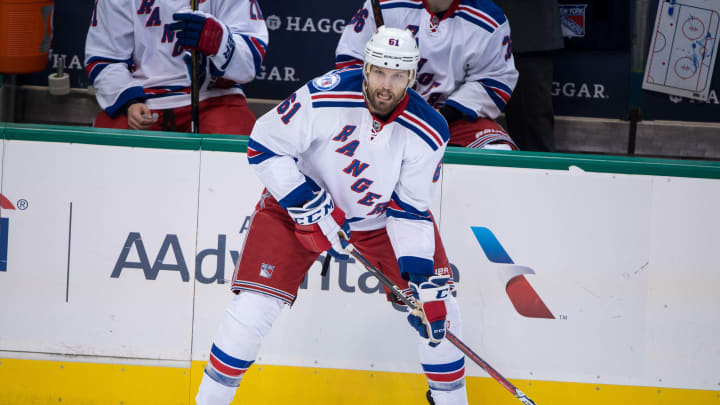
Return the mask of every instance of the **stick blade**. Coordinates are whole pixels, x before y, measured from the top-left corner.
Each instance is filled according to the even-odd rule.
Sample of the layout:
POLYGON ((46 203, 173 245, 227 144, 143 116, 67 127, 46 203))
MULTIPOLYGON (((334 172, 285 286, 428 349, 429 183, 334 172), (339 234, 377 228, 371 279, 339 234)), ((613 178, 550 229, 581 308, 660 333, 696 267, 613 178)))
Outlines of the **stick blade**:
POLYGON ((516 390, 516 395, 515 395, 523 404, 528 405, 536 405, 534 401, 533 401, 525 394, 521 391, 520 390, 516 390))

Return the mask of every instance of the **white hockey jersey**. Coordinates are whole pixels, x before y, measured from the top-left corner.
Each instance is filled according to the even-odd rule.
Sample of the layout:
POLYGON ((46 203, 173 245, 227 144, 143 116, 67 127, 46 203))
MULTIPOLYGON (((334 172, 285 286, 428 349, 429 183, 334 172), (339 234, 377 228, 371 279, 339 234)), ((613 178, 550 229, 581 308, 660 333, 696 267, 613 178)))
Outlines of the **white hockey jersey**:
MULTIPOLYGON (((100 105, 113 118, 129 100, 137 98, 146 99, 146 103, 150 109, 175 108, 190 105, 190 82, 189 69, 182 56, 189 54, 176 44, 175 32, 167 28, 174 22, 172 15, 179 10, 189 7, 190 0, 96 0, 86 42, 86 55, 85 64, 90 83, 95 87, 97 99, 100 105)), ((209 13, 225 24, 231 34, 223 39, 218 54, 208 57, 201 57, 201 72, 205 71, 204 80, 200 87, 200 100, 228 94, 243 94, 240 84, 251 81, 260 70, 260 66, 268 43, 268 32, 257 0, 199 0, 199 10, 209 13)))
MULTIPOLYGON (((504 109, 519 78, 512 54, 509 23, 502 10, 489 0, 455 0, 441 18, 426 9, 422 0, 380 0, 385 26, 409 29, 417 38, 421 58, 419 62, 415 90, 435 107, 444 104, 454 107, 472 120, 481 117, 496 118, 504 109)), ((336 50, 336 67, 340 68, 355 64, 364 59, 364 46, 376 29, 370 0, 366 0, 364 5, 346 25, 336 50)))
POLYGON ((361 68, 349 68, 330 72, 309 82, 274 109, 265 114, 256 122, 248 143, 248 159, 262 182, 283 207, 298 206, 311 197, 313 189, 319 186, 328 191, 336 203, 345 213, 352 230, 372 230, 386 227, 403 272, 403 262, 429 262, 428 275, 433 272, 434 234, 429 210, 442 159, 449 137, 448 127, 445 119, 411 89, 386 122, 380 121, 369 112, 361 92, 363 77, 361 68))

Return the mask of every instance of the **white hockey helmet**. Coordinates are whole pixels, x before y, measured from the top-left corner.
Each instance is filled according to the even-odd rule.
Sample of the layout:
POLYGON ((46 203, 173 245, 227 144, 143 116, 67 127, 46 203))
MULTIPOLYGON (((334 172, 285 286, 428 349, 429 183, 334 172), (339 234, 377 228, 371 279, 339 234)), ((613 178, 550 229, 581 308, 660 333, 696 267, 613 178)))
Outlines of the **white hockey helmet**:
POLYGON ((417 69, 417 65, 419 60, 419 52, 416 40, 409 30, 403 29, 380 26, 375 34, 370 38, 365 47, 365 65, 370 64, 381 67, 393 69, 406 70, 410 70, 412 78, 417 69))

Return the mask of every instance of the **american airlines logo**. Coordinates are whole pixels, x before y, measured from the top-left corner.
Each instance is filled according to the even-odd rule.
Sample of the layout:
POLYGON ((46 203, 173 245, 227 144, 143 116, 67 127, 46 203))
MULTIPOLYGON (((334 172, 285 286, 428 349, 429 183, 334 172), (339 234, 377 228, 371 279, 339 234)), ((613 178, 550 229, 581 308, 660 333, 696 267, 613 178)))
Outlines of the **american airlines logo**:
POLYGON ((24 210, 28 208, 28 202, 24 199, 18 200, 15 205, 7 198, 4 195, 0 194, 0 211, 3 215, 0 219, 0 272, 8 272, 8 250, 10 226, 10 218, 6 217, 9 212, 13 212, 17 210, 24 210))
POLYGON ((311 32, 330 33, 331 31, 338 34, 341 34, 346 24, 344 19, 338 19, 332 20, 329 18, 314 19, 310 17, 289 16, 285 16, 284 19, 276 15, 271 15, 266 18, 266 24, 269 30, 273 31, 283 29, 287 31, 298 32, 311 32))
POLYGON ((531 285, 524 274, 535 274, 534 270, 528 267, 516 265, 491 230, 484 227, 470 227, 473 233, 489 261, 493 263, 504 264, 501 270, 508 279, 506 283, 506 292, 512 304, 518 313, 526 317, 537 318, 555 319, 555 317, 550 311, 538 294, 531 285))
POLYGON ((554 81, 552 84, 552 96, 560 96, 572 98, 603 99, 608 99, 611 97, 605 93, 605 85, 598 83, 589 84, 587 83, 580 83, 570 82, 562 83, 554 81))

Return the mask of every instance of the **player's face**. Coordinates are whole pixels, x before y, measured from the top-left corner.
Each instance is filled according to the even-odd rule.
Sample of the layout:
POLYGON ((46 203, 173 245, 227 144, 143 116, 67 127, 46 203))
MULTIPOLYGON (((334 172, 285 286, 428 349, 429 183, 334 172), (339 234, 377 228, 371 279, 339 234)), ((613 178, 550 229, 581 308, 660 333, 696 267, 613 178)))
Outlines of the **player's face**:
POLYGON ((437 13, 447 11, 452 4, 452 0, 426 0, 428 7, 432 12, 437 13))
POLYGON ((403 98, 410 79, 410 72, 407 70, 399 70, 380 67, 374 65, 370 65, 366 76, 367 84, 366 95, 369 108, 373 114, 381 116, 386 116, 390 114, 395 107, 403 98))

